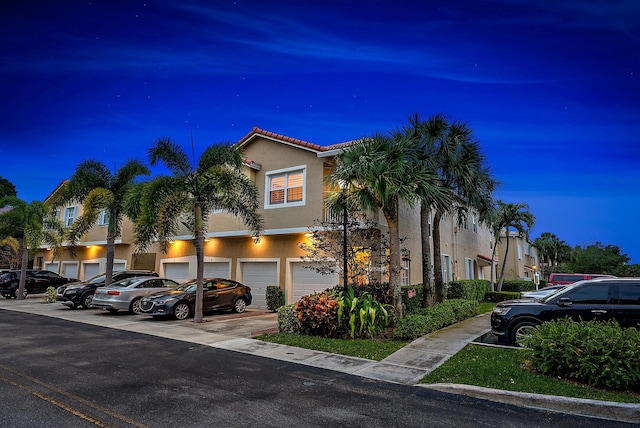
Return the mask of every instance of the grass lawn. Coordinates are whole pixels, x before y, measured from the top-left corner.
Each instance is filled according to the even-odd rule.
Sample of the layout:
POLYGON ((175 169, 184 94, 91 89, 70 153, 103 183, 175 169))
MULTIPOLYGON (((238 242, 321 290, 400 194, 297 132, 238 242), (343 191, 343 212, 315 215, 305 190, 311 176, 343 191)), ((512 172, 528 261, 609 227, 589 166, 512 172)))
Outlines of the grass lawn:
POLYGON ((524 356, 522 350, 515 348, 509 348, 491 347, 479 345, 469 345, 466 347, 420 381, 420 383, 452 383, 472 385, 504 390, 598 400, 632 403, 640 403, 640 394, 627 393, 602 390, 556 378, 530 372, 523 367, 524 356))

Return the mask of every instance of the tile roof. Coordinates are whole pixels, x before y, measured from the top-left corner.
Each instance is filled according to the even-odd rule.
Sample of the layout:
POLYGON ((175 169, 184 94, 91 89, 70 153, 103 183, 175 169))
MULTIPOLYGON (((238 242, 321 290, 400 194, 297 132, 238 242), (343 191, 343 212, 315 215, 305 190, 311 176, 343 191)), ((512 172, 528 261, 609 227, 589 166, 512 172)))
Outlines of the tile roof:
POLYGON ((239 141, 235 144, 240 147, 249 141, 256 135, 279 140, 318 152, 324 152, 340 148, 352 144, 353 141, 326 146, 323 146, 302 140, 295 138, 272 132, 261 129, 256 126, 254 126, 252 130, 239 141))

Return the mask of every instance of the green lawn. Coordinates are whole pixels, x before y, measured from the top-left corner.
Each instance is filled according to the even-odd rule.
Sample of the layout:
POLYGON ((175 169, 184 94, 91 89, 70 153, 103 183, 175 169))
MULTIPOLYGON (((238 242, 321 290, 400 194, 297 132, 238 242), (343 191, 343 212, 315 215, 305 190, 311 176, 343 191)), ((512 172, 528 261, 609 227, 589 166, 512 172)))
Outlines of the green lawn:
POLYGON ((523 366, 524 358, 522 350, 515 348, 509 348, 491 347, 479 345, 469 345, 420 381, 420 383, 451 383, 464 384, 513 391, 609 401, 632 403, 640 403, 640 394, 606 391, 548 376, 537 374, 526 370, 523 366))

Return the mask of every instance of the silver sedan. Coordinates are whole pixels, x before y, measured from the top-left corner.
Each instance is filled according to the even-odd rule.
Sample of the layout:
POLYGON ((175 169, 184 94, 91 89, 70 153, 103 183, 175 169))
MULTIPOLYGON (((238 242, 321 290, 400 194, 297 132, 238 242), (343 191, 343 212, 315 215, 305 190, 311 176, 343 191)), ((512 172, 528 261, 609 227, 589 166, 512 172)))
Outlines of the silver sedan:
POLYGON ((107 287, 101 287, 97 289, 93 298, 92 307, 97 308, 106 309, 111 313, 115 313, 121 310, 136 314, 140 313, 140 299, 145 296, 155 293, 169 290, 180 285, 175 281, 170 279, 154 277, 135 277, 121 280, 113 283, 107 287))

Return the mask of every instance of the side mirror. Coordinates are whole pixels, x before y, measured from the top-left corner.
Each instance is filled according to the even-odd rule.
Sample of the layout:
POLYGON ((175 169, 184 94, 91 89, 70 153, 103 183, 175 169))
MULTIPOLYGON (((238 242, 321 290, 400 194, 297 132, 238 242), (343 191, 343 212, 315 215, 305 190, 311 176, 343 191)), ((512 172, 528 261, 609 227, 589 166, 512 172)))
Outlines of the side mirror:
POLYGON ((557 305, 561 307, 570 307, 572 306, 572 302, 570 298, 566 297, 565 297, 558 299, 557 305))

